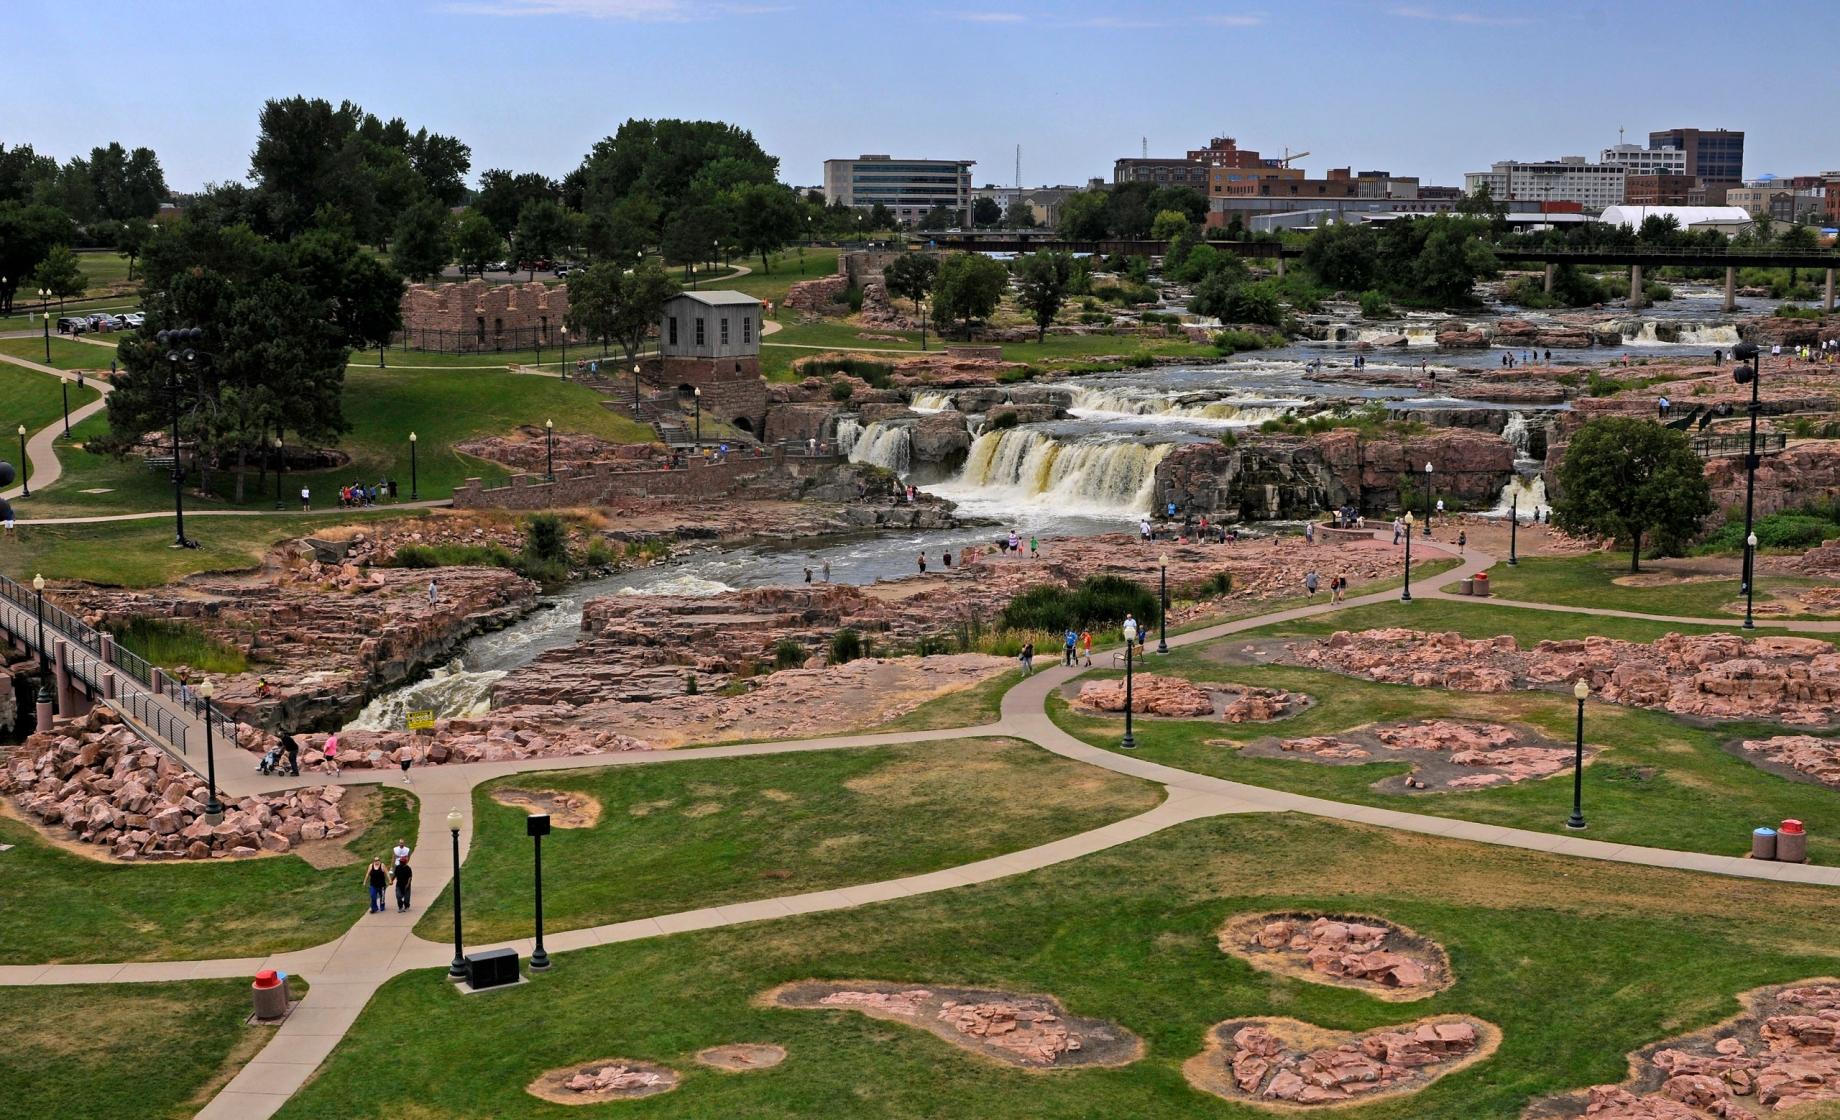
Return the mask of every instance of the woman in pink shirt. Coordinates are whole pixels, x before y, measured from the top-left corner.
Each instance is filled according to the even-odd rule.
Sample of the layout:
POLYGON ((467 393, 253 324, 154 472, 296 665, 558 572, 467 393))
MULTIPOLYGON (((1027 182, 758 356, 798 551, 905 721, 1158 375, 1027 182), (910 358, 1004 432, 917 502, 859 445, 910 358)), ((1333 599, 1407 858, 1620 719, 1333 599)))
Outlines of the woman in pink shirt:
POLYGON ((330 734, 322 748, 325 761, 328 771, 334 776, 338 776, 340 772, 337 759, 338 739, 337 733, 330 734))

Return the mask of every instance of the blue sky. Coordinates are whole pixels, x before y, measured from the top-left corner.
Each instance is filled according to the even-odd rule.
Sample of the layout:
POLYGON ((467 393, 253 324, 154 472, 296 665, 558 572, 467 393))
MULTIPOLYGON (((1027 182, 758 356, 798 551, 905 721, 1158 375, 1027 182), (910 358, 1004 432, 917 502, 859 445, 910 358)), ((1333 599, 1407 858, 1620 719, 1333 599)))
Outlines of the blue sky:
POLYGON ((370 111, 459 136, 473 146, 475 172, 494 166, 562 175, 627 116, 715 117, 744 125, 780 160, 783 180, 815 185, 823 158, 871 152, 978 160, 977 182, 1012 182, 1017 143, 1026 184, 1083 182, 1148 141, 1151 154, 1178 154, 1220 133, 1267 154, 1308 150, 1307 170, 1353 165, 1449 184, 1496 159, 1594 155, 1625 127, 1636 143, 1653 127, 1727 127, 1747 130, 1746 175, 1840 169, 1840 126, 1826 32, 1833 9, 1814 0, 1788 0, 1752 14, 1726 0, 1495 3, 1482 0, 1095 3, 1028 0, 861 0, 199 0, 195 3, 11 0, 0 11, 0 58, 9 77, 0 110, 0 139, 64 157, 112 139, 155 147, 175 188, 244 177, 262 100, 296 93, 357 101, 370 111))

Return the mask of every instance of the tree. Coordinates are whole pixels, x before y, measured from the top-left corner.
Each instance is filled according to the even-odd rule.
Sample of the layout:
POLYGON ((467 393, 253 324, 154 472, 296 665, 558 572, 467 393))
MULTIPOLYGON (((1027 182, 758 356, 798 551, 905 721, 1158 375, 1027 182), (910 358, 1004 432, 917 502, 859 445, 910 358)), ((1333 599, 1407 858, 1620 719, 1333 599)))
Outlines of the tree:
POLYGON ((881 231, 894 230, 898 224, 894 214, 885 204, 877 202, 869 209, 867 217, 867 226, 870 230, 881 231))
POLYGON ((945 230, 958 227, 960 223, 960 211, 936 202, 920 219, 919 228, 926 230, 945 230))
POLYGON ((954 253, 945 257, 940 263, 934 288, 933 305, 936 319, 943 323, 957 318, 968 332, 971 321, 985 319, 998 308, 1008 280, 1008 271, 1000 262, 980 254, 954 253))
POLYGON ((534 172, 520 173, 499 169, 491 169, 482 173, 478 190, 472 204, 474 210, 488 219, 500 237, 510 238, 525 207, 535 201, 557 201, 561 193, 553 180, 534 172))
POLYGON ((1151 226, 1150 239, 1167 242, 1191 230, 1191 223, 1187 215, 1180 210, 1165 210, 1156 214, 1151 226))
POLYGON ((47 205, 0 202, 0 309, 11 314, 15 292, 21 286, 33 287, 28 280, 54 246, 68 244, 72 234, 71 221, 58 210, 47 205))
POLYGON ((1645 245, 1668 246, 1676 243, 1680 232, 1680 223, 1674 214, 1649 214, 1644 217, 1636 234, 1637 243, 1645 245))
POLYGON ((604 260, 594 263, 584 270, 571 273, 567 279, 568 307, 565 322, 571 332, 585 341, 598 340, 607 344, 614 339, 624 271, 618 263, 604 260))
POLYGON ((83 294, 88 285, 87 277, 81 269, 75 254, 67 246, 57 245, 51 248, 33 274, 33 283, 35 287, 48 290, 59 299, 61 312, 63 300, 83 294))
POLYGON ((469 209, 462 214, 456 223, 453 235, 454 254, 462 266, 476 275, 483 276, 488 265, 500 259, 504 252, 504 241, 490 221, 476 209, 469 209))
POLYGON ((554 201, 540 200, 527 203, 519 216, 515 234, 514 247, 519 263, 529 269, 528 279, 534 279, 535 261, 554 256, 567 246, 569 231, 569 213, 554 201))
POLYGON ((636 193, 652 200, 661 216, 670 215, 695 202, 710 202, 715 196, 751 184, 772 185, 778 178, 778 160, 766 154, 747 130, 724 122, 706 121, 628 119, 612 135, 597 142, 580 165, 584 210, 605 210, 636 193))
POLYGON ((769 255, 783 248, 799 234, 804 220, 798 202, 790 191, 778 184, 749 184, 730 193, 731 224, 736 244, 742 254, 759 256, 763 271, 771 272, 769 255))
POLYGON ((140 147, 127 152, 118 141, 92 149, 88 162, 88 171, 97 209, 102 216, 116 221, 145 220, 153 217, 167 197, 168 191, 157 157, 150 148, 140 147))
POLYGON ((435 199, 428 198, 408 208, 397 221, 391 240, 391 262, 398 271, 412 281, 426 281, 438 278, 453 255, 449 211, 435 199))
POLYGON ((1310 238, 1304 249, 1303 264, 1327 287, 1347 292, 1363 291, 1373 287, 1379 262, 1378 245, 1371 229, 1365 223, 1337 223, 1321 229, 1310 238))
POLYGON ((617 343, 623 349, 628 363, 634 361, 650 330, 661 320, 665 302, 682 289, 656 262, 646 261, 627 273, 615 262, 602 261, 568 278, 569 306, 567 322, 571 330, 585 337, 617 343))
POLYGON ((1603 417, 1587 422, 1573 434, 1559 469, 1561 496, 1552 506, 1553 522, 1568 533, 1583 536, 1609 536, 1631 548, 1631 572, 1638 572, 1644 535, 1654 533, 1666 545, 1676 546, 1691 536, 1714 507, 1701 459, 1692 449, 1688 435, 1647 420, 1624 417, 1603 417))
POLYGON ((1151 214, 1159 215, 1172 210, 1183 214, 1189 223, 1198 224, 1204 222, 1208 211, 1208 200, 1202 193, 1189 186, 1173 185, 1156 188, 1146 199, 1145 208, 1151 214))
POLYGON ((1068 240, 1081 241, 1099 241, 1105 239, 1108 232, 1106 210, 1106 193, 1097 190, 1075 192, 1065 199, 1061 207, 1058 222, 1059 234, 1068 240))
POLYGON ((938 274, 939 260, 935 255, 913 252, 904 252, 894 256, 883 268, 883 279, 887 290, 891 295, 912 300, 918 315, 920 301, 933 289, 938 274))
POLYGON ((986 228, 998 226, 1003 216, 1002 208, 996 200, 987 196, 981 196, 973 199, 972 218, 974 226, 986 228))
POLYGON ((118 253, 126 257, 129 264, 127 278, 133 279, 135 261, 143 250, 152 232, 152 227, 147 222, 134 219, 127 219, 117 224, 114 233, 113 244, 118 253))
POLYGON ((1017 302, 1031 313, 1038 330, 1038 342, 1045 341, 1045 332, 1065 302, 1072 271, 1072 259, 1068 254, 1059 252, 1043 252, 1027 256, 1019 271, 1019 290, 1017 302))
POLYGON ((726 213, 712 204, 700 204, 684 208, 667 221, 661 241, 661 251, 667 263, 682 265, 688 270, 694 263, 710 260, 725 232, 726 213))

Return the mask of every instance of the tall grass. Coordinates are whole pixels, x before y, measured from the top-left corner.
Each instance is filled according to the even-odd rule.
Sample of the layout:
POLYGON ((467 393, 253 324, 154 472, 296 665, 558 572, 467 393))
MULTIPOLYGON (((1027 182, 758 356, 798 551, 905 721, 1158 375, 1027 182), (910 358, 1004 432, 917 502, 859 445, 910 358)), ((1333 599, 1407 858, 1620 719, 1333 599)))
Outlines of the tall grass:
POLYGON ((176 620, 137 616, 113 635, 119 645, 157 667, 170 668, 186 666, 203 673, 232 674, 246 672, 249 666, 248 659, 240 649, 213 637, 194 625, 176 620))

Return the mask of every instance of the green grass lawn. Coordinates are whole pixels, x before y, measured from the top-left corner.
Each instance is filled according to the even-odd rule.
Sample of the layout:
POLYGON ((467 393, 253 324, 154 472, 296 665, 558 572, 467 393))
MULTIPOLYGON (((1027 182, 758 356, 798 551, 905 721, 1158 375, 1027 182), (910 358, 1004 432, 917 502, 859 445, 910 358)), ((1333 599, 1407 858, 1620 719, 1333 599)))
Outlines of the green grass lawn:
MULTIPOLYGON (((51 339, 51 365, 59 369, 106 370, 114 353, 112 348, 72 341, 54 334, 51 339)), ((0 352, 41 364, 46 361, 44 338, 23 338, 0 338, 0 352)), ((10 370, 20 368, 7 364, 0 364, 0 369, 10 370)))
POLYGON ((1840 922, 1827 891, 1546 856, 1283 815, 1245 815, 1194 822, 1066 864, 982 885, 835 912, 564 953, 533 983, 480 999, 457 994, 436 969, 402 975, 385 986, 308 1086, 278 1113, 286 1120, 533 1118, 566 1114, 525 1094, 523 1086, 549 1068, 615 1057, 661 1062, 683 1074, 680 1088, 638 1104, 605 1107, 653 1117, 861 1117, 1250 1118, 1272 1114, 1190 1091, 1179 1072, 1213 1024, 1231 1017, 1278 1015, 1354 1031, 1458 1011, 1499 1025, 1504 1039, 1497 1053, 1417 1094, 1364 1104, 1357 1114, 1384 1120, 1516 1120, 1533 1097, 1624 1078, 1627 1051, 1736 1013, 1735 994, 1755 986, 1830 974, 1840 967, 1840 922), (1126 1067, 1049 1073, 1020 1071, 971 1055, 927 1033, 849 1013, 766 1009, 754 999, 775 984, 812 977, 969 984, 1055 995, 1072 1013, 1111 1019, 1146 1039, 1146 1057, 1126 1067), (1295 907, 1377 913, 1446 945, 1457 984, 1409 1006, 1258 971, 1217 948, 1215 932, 1232 915, 1295 907), (790 1056, 771 1071, 726 1075, 693 1064, 696 1049, 741 1041, 781 1044, 790 1056))
MULTIPOLYGON (((408 433, 418 434, 417 475, 422 499, 446 498, 466 477, 479 476, 491 486, 508 476, 505 468, 458 453, 452 445, 477 436, 508 433, 514 426, 554 420, 559 430, 590 433, 616 442, 652 439, 653 431, 603 407, 599 393, 575 383, 488 370, 451 369, 425 370, 353 368, 347 373, 343 412, 350 429, 338 446, 352 457, 348 466, 313 472, 288 472, 285 488, 287 504, 296 509, 301 485, 313 488, 316 507, 335 503, 335 489, 354 480, 398 479, 400 500, 408 500, 411 475, 408 433)), ((36 517, 114 513, 163 508, 172 502, 168 475, 148 470, 143 461, 61 450, 66 472, 60 482, 21 506, 21 516, 36 517), (85 489, 104 489, 108 493, 82 494, 85 489)), ((213 472, 214 499, 187 498, 197 508, 273 509, 275 480, 271 473, 260 487, 253 465, 248 473, 243 503, 234 503, 234 472, 213 472)), ((72 432, 76 445, 108 432, 106 416, 97 415, 72 432)))
MULTIPOLYGON (((19 466, 18 428, 24 425, 29 438, 41 429, 59 421, 62 415, 64 396, 61 380, 51 375, 0 362, 0 449, 0 458, 19 466)), ((96 399, 98 394, 94 388, 71 386, 68 393, 72 411, 96 399)))
POLYGON ((0 1064, 0 1108, 10 1120, 115 1120, 128 1116, 150 1120, 178 1120, 192 1115, 273 1036, 273 1028, 243 1025, 251 1004, 247 979, 161 983, 0 988, 0 1028, 9 1040, 7 1061, 0 1064))
MULTIPOLYGON (((523 825, 529 809, 503 805, 491 797, 494 789, 558 790, 585 794, 603 807, 593 828, 555 830, 545 844, 545 927, 562 930, 761 898, 897 878, 980 860, 1082 831, 1152 808, 1163 796, 1155 785, 1078 764, 1014 740, 968 740, 910 746, 624 766, 582 772, 529 774, 489 783, 474 792, 475 834, 464 870, 465 925, 470 941, 504 940, 529 934, 531 856, 523 825)), ((422 936, 439 941, 449 928, 450 896, 443 894, 417 928, 422 936)))
POLYGON ((1556 612, 1495 605, 1485 599, 1449 600, 1420 597, 1409 603, 1394 601, 1344 610, 1317 617, 1278 624, 1255 632, 1261 635, 1325 636, 1339 630, 1403 627, 1432 631, 1458 631, 1472 638, 1511 634, 1526 647, 1541 641, 1598 636, 1641 642, 1651 641, 1669 632, 1689 634, 1731 632, 1741 628, 1741 618, 1724 625, 1672 624, 1642 620, 1556 612))
MULTIPOLYGON (((362 914, 366 900, 360 885, 361 862, 321 869, 291 855, 251 860, 141 864, 108 863, 65 852, 17 820, 0 816, 0 842, 15 845, 0 855, 0 964, 196 959, 261 955, 319 944, 338 935, 362 914)), ((378 819, 343 845, 355 861, 375 854, 396 837, 416 835, 416 804, 404 791, 384 787, 378 819)), ((225 766, 255 766, 251 755, 235 752, 219 759, 225 766)))
MULTIPOLYGON (((1499 564, 1490 570, 1493 594, 1509 599, 1688 617, 1742 617, 1743 595, 1739 579, 1678 580, 1650 586, 1626 586, 1615 581, 1629 575, 1627 556, 1595 554, 1578 557, 1527 557, 1516 566, 1499 564)), ((1773 592, 1789 593, 1821 584, 1819 580, 1769 575, 1757 582, 1758 607, 1767 607, 1773 600, 1773 592)), ((1764 611, 1764 617, 1814 617, 1795 611, 1764 611)), ((1651 576, 1666 570, 1652 563, 1644 567, 1651 576)))
POLYGON ((988 680, 970 688, 940 696, 925 702, 908 714, 886 724, 864 730, 887 731, 911 731, 976 726, 1000 719, 1002 696, 1021 679, 1019 669, 997 674, 988 680))
MULTIPOLYGON (((781 330, 763 339, 761 361, 763 374, 770 380, 792 380, 791 365, 798 359, 828 350, 863 352, 880 360, 900 361, 907 352, 919 353, 920 332, 863 327, 837 320, 802 325, 786 319, 781 330), (898 340, 887 337, 863 339, 861 335, 898 336, 898 340), (879 355, 876 351, 900 351, 879 355)), ((1035 365, 1141 353, 1211 359, 1220 357, 1213 347, 1192 343, 1184 338, 1142 339, 1104 335, 1049 335, 1043 342, 1002 343, 1004 360, 1035 365)), ((950 342, 929 329, 927 339, 930 350, 942 351, 950 342)))

